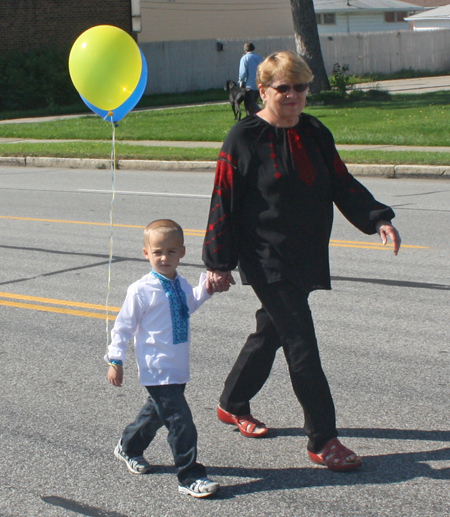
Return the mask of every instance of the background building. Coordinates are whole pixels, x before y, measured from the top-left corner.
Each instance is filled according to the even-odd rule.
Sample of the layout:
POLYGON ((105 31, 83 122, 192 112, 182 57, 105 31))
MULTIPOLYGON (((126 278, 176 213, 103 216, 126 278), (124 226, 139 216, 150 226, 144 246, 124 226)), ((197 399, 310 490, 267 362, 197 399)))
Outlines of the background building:
MULTIPOLYGON (((269 37, 292 36, 294 32, 290 0, 246 0, 240 3, 226 0, 139 0, 142 20, 142 30, 138 37, 139 43, 190 40, 238 38, 254 39, 260 37, 269 37)), ((369 32, 392 30, 409 30, 409 25, 404 18, 424 9, 415 5, 398 0, 350 0, 314 0, 319 34, 369 32)))
POLYGON ((443 29, 450 29, 450 5, 440 7, 423 12, 410 17, 408 19, 415 31, 419 31, 443 29))
POLYGON ((450 4, 450 0, 408 0, 408 3, 413 4, 417 6, 428 8, 434 8, 450 4))

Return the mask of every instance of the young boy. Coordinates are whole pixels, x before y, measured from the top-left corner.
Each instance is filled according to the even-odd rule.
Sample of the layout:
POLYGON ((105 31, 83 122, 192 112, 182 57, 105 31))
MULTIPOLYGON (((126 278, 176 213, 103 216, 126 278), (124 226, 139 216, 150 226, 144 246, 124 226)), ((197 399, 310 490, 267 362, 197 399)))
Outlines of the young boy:
POLYGON ((184 396, 185 385, 189 378, 189 316, 211 296, 206 290, 206 274, 201 274, 199 287, 194 288, 175 270, 185 254, 183 229, 173 220, 155 220, 144 229, 144 255, 151 263, 152 271, 129 287, 125 301, 118 315, 111 333, 112 340, 105 358, 110 365, 107 378, 112 385, 120 387, 123 381, 123 370, 128 342, 133 336, 140 381, 149 393, 148 400, 132 424, 126 427, 114 452, 115 456, 125 462, 131 473, 144 474, 152 468, 142 455, 155 436, 158 429, 165 425, 169 431, 168 440, 174 457, 179 485, 179 492, 197 497, 206 497, 219 490, 219 484, 207 478, 205 466, 197 462, 197 433, 189 407, 184 396))

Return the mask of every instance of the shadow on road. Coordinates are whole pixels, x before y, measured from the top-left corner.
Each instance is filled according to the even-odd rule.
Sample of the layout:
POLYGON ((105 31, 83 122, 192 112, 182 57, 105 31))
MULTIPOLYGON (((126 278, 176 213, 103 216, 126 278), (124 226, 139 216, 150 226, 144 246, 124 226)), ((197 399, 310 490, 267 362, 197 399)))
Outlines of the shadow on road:
MULTIPOLYGON (((221 483, 221 491, 210 500, 227 499, 253 493, 327 486, 345 486, 397 484, 417 478, 426 478, 438 480, 450 480, 450 468, 433 468, 428 462, 450 462, 450 447, 433 450, 416 452, 400 452, 375 456, 365 456, 363 467, 357 471, 344 473, 337 473, 315 465, 310 468, 255 468, 208 466, 208 475, 214 477, 243 478, 242 482, 230 484, 221 483)), ((450 431, 439 431, 349 428, 339 430, 339 435, 346 437, 371 438, 394 440, 423 441, 450 441, 450 431)), ((115 512, 110 512, 75 501, 54 495, 40 497, 43 502, 90 517, 127 517, 115 512)), ((274 428, 264 440, 265 442, 280 436, 304 436, 303 430, 298 428, 279 429, 274 428)), ((174 466, 154 465, 148 475, 174 473, 174 466)))

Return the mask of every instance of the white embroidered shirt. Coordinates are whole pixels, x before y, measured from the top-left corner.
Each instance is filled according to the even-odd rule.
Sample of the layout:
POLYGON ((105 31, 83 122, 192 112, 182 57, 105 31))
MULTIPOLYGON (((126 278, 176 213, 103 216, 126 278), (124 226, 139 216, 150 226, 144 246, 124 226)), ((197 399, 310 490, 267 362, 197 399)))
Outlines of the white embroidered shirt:
MULTIPOLYGON (((124 364, 129 341, 134 338, 135 354, 139 372, 140 385, 183 384, 189 380, 189 357, 190 329, 188 329, 187 341, 174 344, 174 331, 171 314, 169 299, 159 279, 149 273, 129 287, 125 301, 116 319, 114 327, 111 332, 111 340, 105 360, 122 360, 124 364)), ((186 296, 186 301, 190 315, 212 296, 206 291, 206 275, 202 273, 197 287, 193 288, 184 277, 177 275, 180 285, 186 296)))

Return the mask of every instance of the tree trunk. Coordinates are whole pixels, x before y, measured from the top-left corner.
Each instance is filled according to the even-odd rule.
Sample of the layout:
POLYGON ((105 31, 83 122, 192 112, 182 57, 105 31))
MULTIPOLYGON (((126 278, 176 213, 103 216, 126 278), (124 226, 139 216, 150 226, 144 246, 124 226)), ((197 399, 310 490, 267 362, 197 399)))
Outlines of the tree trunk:
POLYGON ((311 85, 311 93, 317 93, 323 90, 330 90, 330 86, 323 59, 320 43, 313 0, 290 0, 293 19, 296 45, 298 54, 304 58, 310 67, 314 75, 314 79, 311 85))

